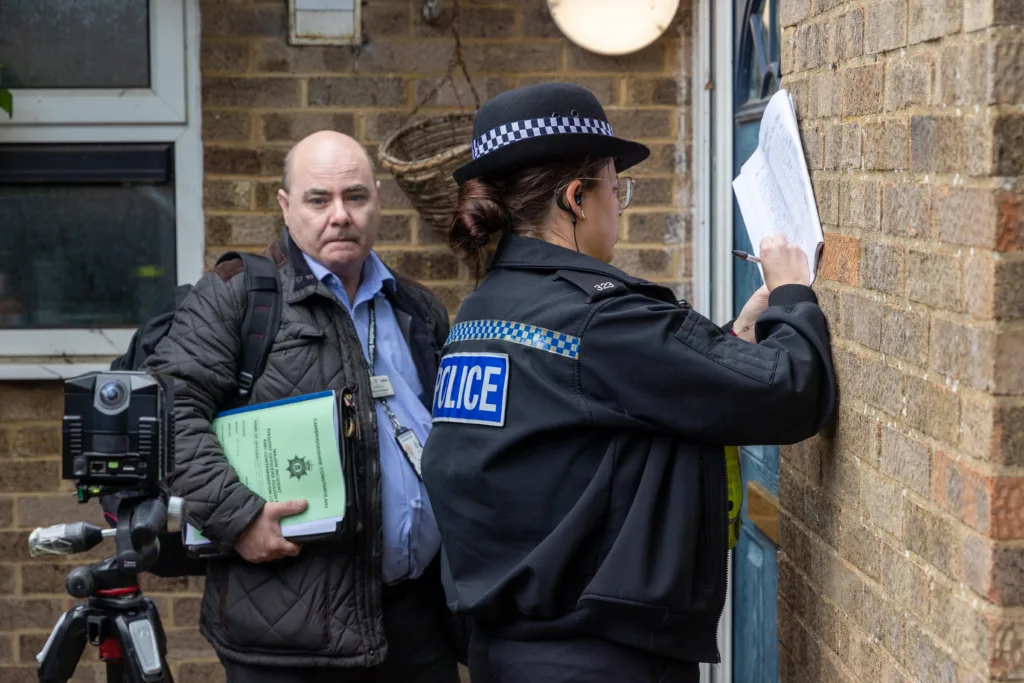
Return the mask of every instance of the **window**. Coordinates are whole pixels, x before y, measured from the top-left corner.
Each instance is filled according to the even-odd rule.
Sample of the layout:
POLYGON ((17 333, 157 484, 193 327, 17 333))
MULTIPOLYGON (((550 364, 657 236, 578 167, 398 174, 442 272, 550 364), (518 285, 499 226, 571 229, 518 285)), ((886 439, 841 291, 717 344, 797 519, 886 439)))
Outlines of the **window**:
POLYGON ((135 327, 170 304, 176 284, 196 281, 203 271, 203 237, 198 45, 199 21, 197 0, 4 0, 0 5, 0 85, 14 92, 13 118, 0 113, 0 222, 5 238, 0 244, 0 379, 66 377, 108 365, 110 357, 124 352, 135 327))
POLYGON ((4 0, 0 5, 0 85, 17 90, 13 124, 22 124, 185 123, 185 25, 184 0, 4 0))
POLYGON ((10 238, 0 243, 0 300, 5 301, 0 318, 0 329, 30 329, 134 326, 173 303, 175 220, 171 144, 72 145, 25 145, 0 146, 0 224, 10 228, 10 238))
POLYGON ((739 2, 740 7, 745 5, 744 20, 737 29, 740 33, 737 54, 735 85, 736 122, 741 123, 755 121, 759 123, 768 102, 773 94, 778 91, 780 84, 780 57, 781 29, 779 25, 777 2, 773 0, 746 0, 739 2))

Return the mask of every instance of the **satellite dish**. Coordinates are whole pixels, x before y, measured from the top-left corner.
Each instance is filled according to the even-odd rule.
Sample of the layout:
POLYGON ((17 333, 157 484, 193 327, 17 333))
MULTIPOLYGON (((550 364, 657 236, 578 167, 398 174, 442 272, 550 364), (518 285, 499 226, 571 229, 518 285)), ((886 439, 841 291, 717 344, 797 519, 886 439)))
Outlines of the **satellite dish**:
POLYGON ((620 55, 639 51, 657 40, 670 26, 677 11, 680 0, 547 0, 548 8, 557 26, 568 39, 585 50, 604 55, 620 55))

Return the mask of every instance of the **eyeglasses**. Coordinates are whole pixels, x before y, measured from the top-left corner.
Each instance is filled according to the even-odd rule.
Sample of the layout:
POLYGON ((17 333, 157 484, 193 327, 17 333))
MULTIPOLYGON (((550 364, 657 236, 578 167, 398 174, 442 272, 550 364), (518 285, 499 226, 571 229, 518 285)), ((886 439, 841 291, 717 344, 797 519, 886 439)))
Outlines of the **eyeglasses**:
MULTIPOLYGON (((618 199, 620 210, 625 210, 629 205, 633 196, 634 182, 633 178, 626 176, 618 178, 612 185, 612 189, 616 194, 618 199)), ((579 180, 608 180, 608 178, 579 178, 579 180)))

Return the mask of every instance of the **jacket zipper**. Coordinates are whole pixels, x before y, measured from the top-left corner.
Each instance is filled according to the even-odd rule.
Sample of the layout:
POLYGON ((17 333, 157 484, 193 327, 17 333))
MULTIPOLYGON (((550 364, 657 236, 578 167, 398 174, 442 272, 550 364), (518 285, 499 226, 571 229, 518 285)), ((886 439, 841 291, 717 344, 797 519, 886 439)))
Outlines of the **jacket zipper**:
MULTIPOLYGON (((724 478, 725 482, 725 504, 723 507, 725 510, 725 537, 723 545, 724 549, 725 587, 725 593, 728 593, 730 583, 729 556, 730 550, 728 537, 730 524, 729 526, 728 502, 729 498, 729 470, 723 458, 722 463, 725 474, 724 478)), ((726 601, 723 594, 718 617, 716 621, 716 653, 718 661, 722 659, 718 642, 717 631, 723 617, 726 601)))
MULTIPOLYGON (((726 504, 722 506, 726 511, 723 530, 727 534, 721 546, 724 548, 725 590, 727 593, 730 577, 728 558, 729 554, 728 531, 728 513, 726 504)), ((709 467, 709 461, 703 452, 700 458, 700 485, 702 491, 706 491, 709 483, 705 468, 709 467)), ((715 639, 716 657, 721 663, 721 656, 717 634, 717 629, 721 622, 726 602, 723 595, 716 622, 716 634, 715 639)), ((709 545, 713 547, 715 543, 714 526, 708 532, 709 545)), ((725 485, 726 501, 728 498, 728 472, 726 467, 725 478, 725 485)), ((708 500, 709 513, 714 511, 714 501, 708 500)), ((710 555, 711 548, 707 548, 710 555)))
MULTIPOLYGON (((375 622, 379 609, 379 594, 381 583, 378 579, 376 568, 378 517, 376 513, 380 508, 380 501, 371 482, 379 481, 379 453, 374 457, 370 457, 377 445, 365 438, 367 434, 377 434, 375 409, 371 397, 367 412, 368 430, 363 431, 361 441, 364 448, 365 474, 363 482, 366 488, 366 519, 363 525, 367 541, 364 559, 364 572, 369 585, 366 597, 366 617, 375 622)), ((331 298, 342 312, 342 317, 345 335, 356 342, 354 356, 355 373, 362 373, 363 384, 369 387, 369 374, 362 351, 362 346, 351 314, 333 295, 331 298)), ((378 664, 379 649, 374 645, 368 644, 366 653, 372 665, 378 664)), ((345 389, 354 394, 359 391, 360 383, 354 378, 347 381, 345 389)), ((354 412, 357 418, 359 413, 357 401, 352 401, 356 404, 354 412)), ((355 475, 358 487, 358 474, 355 475)), ((375 642, 371 636, 371 642, 375 642)))
POLYGON ((353 478, 351 493, 356 516, 352 530, 353 538, 361 532, 364 525, 364 514, 363 495, 358 484, 355 468, 355 444, 360 436, 360 424, 354 402, 354 393, 356 385, 353 381, 346 384, 342 396, 344 417, 343 421, 343 438, 348 442, 346 446, 347 463, 342 463, 345 474, 353 478))
MULTIPOLYGON (((368 520, 363 526, 368 541, 366 545, 367 550, 364 562, 364 570, 371 588, 367 593, 367 615, 374 619, 378 611, 378 592, 380 584, 377 578, 375 557, 377 553, 377 515, 370 515, 370 510, 377 511, 380 505, 375 488, 370 484, 379 480, 380 476, 379 451, 375 457, 364 457, 366 474, 363 482, 366 487, 368 504, 367 515, 368 520)), ((361 440, 364 446, 364 453, 368 456, 372 455, 378 444, 368 439, 368 435, 377 434, 376 412, 372 402, 367 411, 368 430, 363 431, 361 440)), ((372 660, 378 656, 379 652, 378 648, 372 646, 366 651, 372 660)), ((359 383, 350 380, 346 386, 354 393, 359 390, 359 383)), ((366 384, 369 385, 369 375, 364 364, 360 363, 358 365, 366 376, 366 384)), ((355 333, 354 324, 351 332, 355 333)))

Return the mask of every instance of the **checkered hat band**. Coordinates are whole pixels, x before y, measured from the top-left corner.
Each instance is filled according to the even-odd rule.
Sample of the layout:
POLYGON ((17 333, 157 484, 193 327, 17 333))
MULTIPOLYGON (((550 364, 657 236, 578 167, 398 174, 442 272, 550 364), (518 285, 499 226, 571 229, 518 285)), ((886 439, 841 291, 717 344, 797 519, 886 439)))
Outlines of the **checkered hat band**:
POLYGON ((607 121, 576 117, 552 117, 520 121, 504 124, 483 134, 472 142, 472 159, 477 159, 489 153, 520 140, 548 135, 580 133, 613 136, 613 129, 607 121))
POLYGON ((580 339, 574 336, 536 326, 518 322, 498 320, 474 320, 456 324, 451 330, 447 339, 446 345, 454 342, 496 340, 518 344, 573 359, 579 359, 580 339))

